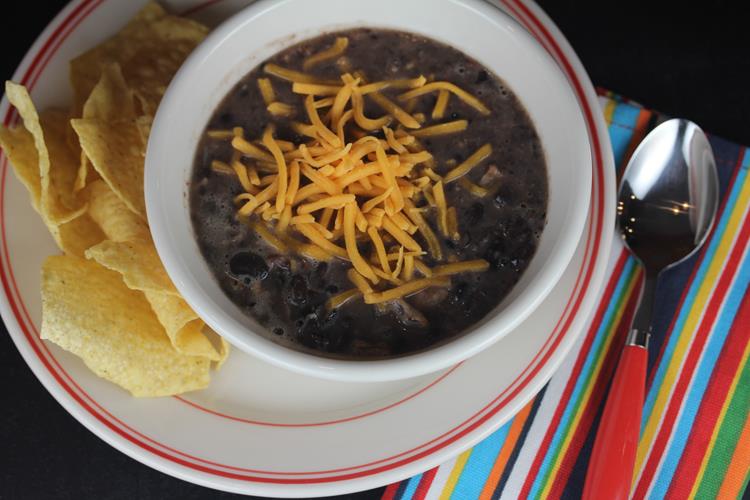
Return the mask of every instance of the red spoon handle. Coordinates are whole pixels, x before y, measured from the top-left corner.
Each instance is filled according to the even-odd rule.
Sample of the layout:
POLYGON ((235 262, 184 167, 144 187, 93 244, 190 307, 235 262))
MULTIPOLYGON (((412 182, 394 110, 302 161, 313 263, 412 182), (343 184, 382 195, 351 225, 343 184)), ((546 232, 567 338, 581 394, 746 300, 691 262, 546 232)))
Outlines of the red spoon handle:
POLYGON ((645 381, 648 357, 646 348, 635 345, 627 345, 621 355, 600 424, 591 456, 583 493, 583 500, 624 500, 628 498, 631 487, 634 465, 640 431, 642 411, 644 401, 645 381))

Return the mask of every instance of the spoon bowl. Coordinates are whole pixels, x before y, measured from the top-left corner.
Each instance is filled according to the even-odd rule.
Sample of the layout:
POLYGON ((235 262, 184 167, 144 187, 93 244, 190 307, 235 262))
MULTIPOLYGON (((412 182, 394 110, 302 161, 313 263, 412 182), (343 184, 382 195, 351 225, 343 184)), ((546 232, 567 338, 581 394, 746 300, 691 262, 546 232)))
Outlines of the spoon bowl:
POLYGON ((641 262, 649 274, 653 274, 678 263, 690 256, 702 245, 710 230, 718 204, 718 181, 715 162, 711 147, 705 135, 697 125, 687 120, 672 119, 656 127, 636 149, 623 176, 618 198, 618 224, 623 240, 630 250, 641 262))

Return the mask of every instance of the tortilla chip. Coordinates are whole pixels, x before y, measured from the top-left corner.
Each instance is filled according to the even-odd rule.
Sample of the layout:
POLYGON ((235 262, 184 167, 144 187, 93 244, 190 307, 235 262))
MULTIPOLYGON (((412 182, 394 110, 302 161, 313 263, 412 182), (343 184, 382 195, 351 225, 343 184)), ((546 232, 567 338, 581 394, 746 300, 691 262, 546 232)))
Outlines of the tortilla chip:
POLYGON ((120 273, 126 285, 131 289, 143 291, 175 348, 185 354, 204 356, 216 362, 221 356, 202 332, 204 323, 180 296, 168 276, 151 241, 123 242, 105 241, 85 251, 86 257, 95 261, 107 268, 120 273))
MULTIPOLYGON (((83 107, 83 118, 94 118, 106 121, 116 121, 122 119, 135 119, 135 113, 132 92, 128 89, 118 64, 114 63, 105 65, 102 70, 101 78, 90 94, 83 107)), ((84 151, 81 150, 79 167, 74 187, 75 191, 79 191, 85 187, 87 182, 99 177, 87 157, 84 151)), ((74 133, 76 144, 79 144, 78 136, 74 133)))
POLYGON ((95 261, 107 268, 121 273, 127 286, 133 289, 163 293, 178 297, 179 294, 170 279, 151 241, 104 241, 86 251, 86 257, 95 261))
POLYGON ((183 354, 197 356, 202 356, 213 361, 219 361, 221 356, 202 332, 205 324, 181 297, 162 292, 144 291, 145 296, 170 339, 175 349, 183 354))
POLYGON ((34 209, 38 212, 40 211, 41 187, 41 181, 39 171, 38 154, 35 145, 33 136, 23 127, 10 128, 0 127, 0 145, 19 179, 29 192, 34 209))
POLYGON ((83 213, 85 205, 76 195, 73 189, 78 169, 78 159, 68 146, 66 140, 67 114, 59 110, 46 110, 40 118, 25 87, 6 81, 6 95, 10 103, 15 106, 24 122, 25 127, 34 139, 35 146, 37 150, 40 181, 40 213, 51 223, 58 224, 69 221, 83 213))
MULTIPOLYGON (((84 119, 96 119, 108 122, 118 122, 124 120, 135 120, 142 140, 142 117, 136 118, 133 92, 128 88, 121 71, 120 66, 116 63, 104 64, 101 70, 101 77, 84 104, 82 114, 84 119)), ((79 190, 86 186, 86 181, 99 177, 84 151, 81 155, 81 159, 75 188, 79 190)), ((145 149, 146 142, 141 141, 145 149)), ((150 118, 148 122, 150 129, 150 118)))
POLYGON ((187 356, 175 351, 143 294, 126 287, 119 274, 108 270, 93 262, 69 256, 52 256, 46 260, 42 270, 42 293, 43 315, 41 336, 80 357, 95 374, 119 385, 139 397, 171 395, 204 388, 208 385, 210 361, 203 357, 187 356))
POLYGON ((155 114, 158 105, 174 75, 188 56, 198 44, 202 42, 208 33, 208 28, 190 19, 173 16, 166 16, 149 25, 149 34, 153 41, 141 40, 141 45, 123 67, 123 74, 133 89, 136 96, 140 101, 142 113, 151 115, 155 114))
POLYGON ((128 25, 138 22, 149 23, 157 20, 167 15, 166 11, 156 2, 150 1, 135 15, 128 25))
POLYGON ((82 118, 93 118, 108 121, 126 120, 135 118, 135 109, 132 94, 125 81, 118 63, 112 63, 103 65, 100 80, 94 88, 83 106, 82 118))
MULTIPOLYGON (((83 150, 80 150, 80 159, 79 168, 74 186, 74 191, 78 192, 85 188, 88 182, 100 179, 100 177, 91 164, 91 163, 83 150)), ((78 141, 77 135, 73 132, 76 138, 76 141, 78 141)))
POLYGON ((142 144, 139 132, 134 120, 127 121, 107 122, 96 119, 75 119, 70 121, 79 138, 82 148, 101 177, 120 198, 128 208, 145 219, 146 213, 144 194, 144 161, 145 149, 142 144))
POLYGON ((88 214, 84 214, 68 222, 58 225, 47 225, 59 248, 67 254, 79 257, 84 257, 85 251, 89 248, 101 242, 105 239, 105 235, 99 227, 88 214))
POLYGON ((214 365, 214 369, 217 370, 221 369, 228 357, 232 346, 222 337, 207 325, 203 329, 204 334, 219 352, 219 358, 214 365))
POLYGON ((98 179, 86 186, 86 192, 88 196, 88 213, 99 226, 110 241, 125 241, 150 240, 149 228, 144 220, 129 210, 116 194, 112 191, 104 181, 98 179))
MULTIPOLYGON (((33 137, 24 127, 9 129, 2 127, 0 131, 0 145, 11 163, 18 177, 30 193, 33 207, 40 213, 41 185, 39 170, 38 156, 33 137)), ((45 223, 60 249, 68 254, 83 257, 85 250, 105 239, 105 235, 91 218, 84 214, 67 222, 56 224, 43 217, 45 223)))
POLYGON ((188 55, 205 37, 208 31, 206 27, 194 21, 174 16, 164 15, 162 11, 150 4, 116 35, 100 45, 71 61, 71 82, 75 92, 76 109, 80 109, 89 94, 98 80, 103 66, 108 63, 115 62, 119 63, 129 87, 133 89, 141 104, 141 109, 144 114, 153 114, 171 78, 188 55))
POLYGON ((42 186, 42 206, 47 206, 46 213, 51 222, 62 223, 70 221, 85 212, 85 200, 75 193, 75 184, 79 166, 80 148, 76 150, 72 149, 68 140, 68 135, 74 135, 70 126, 68 113, 62 110, 51 109, 41 112, 41 123, 44 131, 50 162, 50 169, 46 178, 41 161, 40 170, 42 186), (66 216, 54 217, 54 206, 59 205, 58 198, 65 207, 76 207, 66 216), (44 200, 49 200, 46 205, 44 200))
POLYGON ((109 62, 119 62, 120 54, 128 45, 128 38, 135 38, 147 29, 148 25, 167 15, 163 8, 154 2, 150 2, 139 11, 118 34, 74 59, 70 63, 70 79, 74 94, 74 109, 80 113, 86 100, 99 80, 101 73, 101 67, 109 62))

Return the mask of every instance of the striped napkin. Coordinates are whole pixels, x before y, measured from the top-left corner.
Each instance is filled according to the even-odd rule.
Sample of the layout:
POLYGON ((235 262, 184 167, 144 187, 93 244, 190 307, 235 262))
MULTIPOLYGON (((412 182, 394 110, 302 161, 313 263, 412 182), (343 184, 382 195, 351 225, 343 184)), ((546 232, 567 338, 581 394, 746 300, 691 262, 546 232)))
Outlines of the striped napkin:
MULTIPOLYGON (((741 498, 750 477, 750 294, 746 293, 750 279, 750 176, 750 154, 747 149, 716 137, 709 137, 718 163, 721 197, 718 222, 702 251, 665 275, 657 292, 653 336, 651 340, 647 391, 632 494, 634 498, 741 498)), ((616 237, 602 297, 584 333, 546 387, 508 423, 478 445, 441 466, 386 488, 383 499, 580 498, 590 453, 603 406, 604 398, 633 314, 642 277, 641 271, 616 237)), ((607 121, 619 176, 635 146, 665 117, 610 93, 600 92, 600 101, 607 121)))

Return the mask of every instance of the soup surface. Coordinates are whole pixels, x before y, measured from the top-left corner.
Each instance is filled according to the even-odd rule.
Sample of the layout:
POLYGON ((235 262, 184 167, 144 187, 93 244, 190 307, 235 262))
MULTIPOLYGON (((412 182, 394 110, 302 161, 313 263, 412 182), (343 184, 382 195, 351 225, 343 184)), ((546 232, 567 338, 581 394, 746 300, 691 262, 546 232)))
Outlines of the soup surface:
POLYGON ((466 54, 428 38, 407 33, 376 29, 357 29, 327 34, 284 49, 243 77, 218 106, 197 149, 190 192, 191 216, 198 244, 217 281, 234 303, 264 327, 266 335, 278 343, 324 356, 355 359, 389 358, 423 350, 461 335, 493 310, 516 284, 534 254, 545 223, 548 187, 544 154, 537 133, 524 107, 504 82, 466 54), (313 169, 338 183, 338 166, 351 172, 379 163, 378 151, 371 151, 354 166, 344 166, 334 150, 321 164, 295 153, 297 144, 324 152, 333 140, 317 137, 306 106, 306 98, 326 124, 339 89, 344 84, 356 87, 366 119, 387 121, 387 127, 368 128, 356 116, 354 98, 349 120, 341 129, 350 154, 371 135, 380 141, 394 169, 410 172, 396 182, 407 204, 402 213, 389 219, 398 201, 384 174, 353 183, 331 195, 320 192, 302 203, 320 202, 341 193, 354 193, 357 216, 356 248, 367 264, 381 278, 352 282, 353 260, 329 255, 309 237, 311 227, 339 249, 344 249, 345 204, 301 214, 300 204, 290 208, 293 218, 279 231, 283 210, 275 210, 280 172, 263 136, 266 131, 283 150, 285 169, 302 169, 298 190, 315 183, 313 169), (405 93, 429 86, 431 82, 449 82, 470 95, 467 99, 442 85, 406 100, 405 93), (394 110, 375 101, 374 93, 384 97, 421 124, 405 126, 394 110), (419 246, 407 245, 384 227, 383 219, 393 220, 419 246), (368 230, 378 233, 386 253, 384 263, 368 230), (387 199, 360 217, 378 192, 387 199), (445 122, 456 130, 420 133, 445 122), (450 263, 471 262, 463 271, 451 272, 450 263), (368 95, 367 82, 389 82, 368 95), (273 196, 260 203, 273 180, 277 186, 273 196), (264 95, 259 80, 267 80, 274 95, 264 95), (416 229, 419 215, 430 229, 416 229), (489 112, 479 110, 470 97, 474 96, 489 112), (297 84, 311 83, 321 85, 316 91, 297 84), (435 235, 431 246, 426 232, 435 235))

